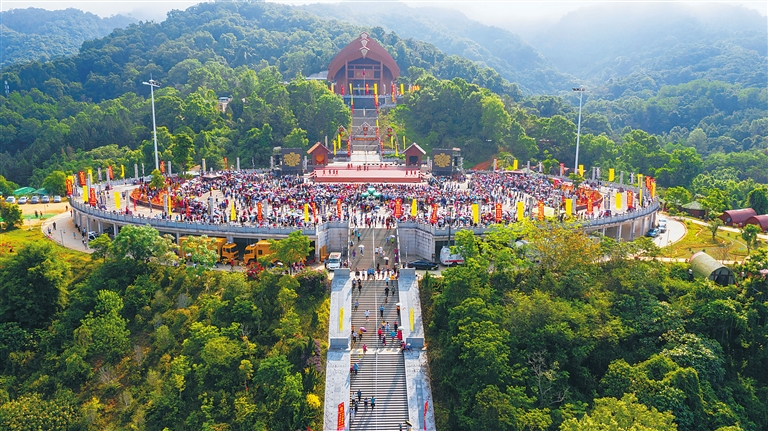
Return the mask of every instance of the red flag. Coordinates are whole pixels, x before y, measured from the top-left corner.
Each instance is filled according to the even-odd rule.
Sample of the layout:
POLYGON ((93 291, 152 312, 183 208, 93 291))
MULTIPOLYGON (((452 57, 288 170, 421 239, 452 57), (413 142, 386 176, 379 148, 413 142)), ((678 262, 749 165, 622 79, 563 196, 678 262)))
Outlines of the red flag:
POLYGON ((66 186, 66 195, 71 196, 73 193, 73 188, 74 186, 73 181, 72 179, 68 177, 65 182, 66 186))
POLYGON ((224 166, 224 170, 228 170, 229 168, 228 160, 227 157, 224 157, 223 160, 224 166))
POLYGON ((262 212, 262 204, 263 203, 259 202, 257 204, 257 219, 260 223, 261 222, 263 217, 262 212))
POLYGON ((426 400, 424 406, 424 430, 426 431, 427 429, 427 420, 428 404, 428 400, 426 400))
POLYGON ((544 220, 545 216, 545 206, 543 201, 539 201, 538 204, 538 220, 540 221, 544 220))
POLYGON ((342 218, 342 203, 340 199, 337 199, 336 208, 337 212, 337 216, 340 218, 342 218))
POLYGON ((96 192, 95 188, 90 188, 89 204, 95 207, 97 204, 96 192))
POLYGON ((495 220, 498 224, 502 219, 503 213, 502 203, 496 203, 495 206, 495 220))
POLYGON ((587 198, 587 214, 592 215, 593 213, 593 202, 591 196, 587 198))
POLYGON ((341 95, 344 96, 345 94, 345 89, 343 85, 339 88, 341 88, 341 95))
POLYGON ((160 172, 164 174, 165 172, 165 163, 164 161, 160 161, 159 168, 160 172))
POLYGON ((628 190, 627 191, 627 208, 634 208, 634 195, 632 191, 628 190))
POLYGON ((186 207, 186 215, 188 218, 191 214, 191 208, 188 203, 186 207))
POLYGON ((79 171, 78 174, 78 176, 80 184, 81 187, 86 185, 86 179, 85 172, 83 171, 79 171))
POLYGON ((438 209, 438 205, 436 204, 432 204, 432 211, 430 219, 430 222, 433 224, 437 223, 438 217, 437 213, 438 209))
POLYGON ((319 222, 318 221, 317 211, 317 207, 315 202, 312 202, 311 205, 313 216, 315 223, 319 222))
POLYGON ((394 214, 395 218, 400 218, 402 215, 402 199, 398 198, 395 202, 394 214))
POLYGON ((113 170, 112 166, 108 166, 107 168, 107 172, 109 180, 113 180, 114 179, 113 170))
POLYGON ((337 428, 337 431, 344 431, 345 429, 345 411, 344 402, 338 404, 337 428))
MULTIPOLYGON (((365 83, 365 94, 367 95, 369 91, 369 84, 367 83, 365 83)), ((365 74, 363 70, 363 75, 365 74)))

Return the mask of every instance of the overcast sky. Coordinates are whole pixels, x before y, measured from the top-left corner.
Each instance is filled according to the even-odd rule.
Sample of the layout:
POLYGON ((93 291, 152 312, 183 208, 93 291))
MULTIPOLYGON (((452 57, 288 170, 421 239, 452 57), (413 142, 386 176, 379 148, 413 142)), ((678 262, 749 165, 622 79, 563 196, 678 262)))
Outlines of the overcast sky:
MULTIPOLYGON (((540 21, 555 21, 565 14, 582 6, 603 3, 612 3, 620 0, 608 0, 601 2, 531 0, 513 1, 451 1, 422 0, 405 2, 413 7, 434 6, 459 9, 470 18, 489 24, 505 26, 511 23, 529 23, 540 21)), ((90 1, 48 0, 0 0, 0 10, 19 8, 35 7, 53 10, 58 9, 75 8, 94 13, 103 17, 119 14, 130 15, 141 20, 149 20, 162 21, 169 10, 176 9, 186 9, 200 1, 180 0, 167 1, 157 0, 94 0, 90 1)), ((683 2, 694 7, 708 3, 727 3, 739 5, 759 11, 763 16, 768 15, 768 4, 765 0, 755 1, 740 1, 731 0, 715 2, 711 1, 683 2)), ((279 2, 291 4, 320 3, 338 3, 338 0, 303 1, 299 0, 279 0, 279 2)))

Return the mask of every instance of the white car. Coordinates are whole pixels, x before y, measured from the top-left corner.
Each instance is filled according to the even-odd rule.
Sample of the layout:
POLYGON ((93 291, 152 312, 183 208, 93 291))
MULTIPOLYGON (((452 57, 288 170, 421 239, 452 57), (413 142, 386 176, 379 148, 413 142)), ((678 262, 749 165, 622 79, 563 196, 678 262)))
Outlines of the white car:
POLYGON ((658 220, 658 229, 660 233, 664 233, 667 229, 667 220, 662 218, 658 220))
POLYGON ((61 196, 57 195, 53 197, 53 202, 56 203, 60 203, 62 199, 61 196))
POLYGON ((50 197, 46 195, 41 198, 41 202, 44 204, 50 203, 50 197))
POLYGON ((30 200, 31 205, 32 204, 36 204, 40 203, 40 198, 37 196, 32 196, 30 200))
POLYGON ((16 203, 16 198, 14 196, 10 196, 5 199, 5 202, 9 204, 13 204, 16 203))
POLYGON ((26 204, 28 202, 28 198, 25 196, 21 196, 18 201, 18 204, 26 204))

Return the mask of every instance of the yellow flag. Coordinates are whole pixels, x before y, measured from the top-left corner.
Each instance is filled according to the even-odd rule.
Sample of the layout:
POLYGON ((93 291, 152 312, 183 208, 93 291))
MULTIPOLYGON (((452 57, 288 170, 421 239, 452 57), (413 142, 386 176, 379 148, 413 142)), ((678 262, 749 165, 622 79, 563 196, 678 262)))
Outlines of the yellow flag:
POLYGON ((93 180, 92 171, 90 168, 88 171, 88 176, 90 184, 93 184, 93 180))
POLYGON ((335 83, 332 82, 331 85, 331 92, 334 93, 335 93, 335 83))
POLYGON ((573 200, 574 199, 570 198, 565 200, 565 208, 566 216, 570 218, 572 216, 573 212, 573 200))
POLYGON ((475 204, 472 204, 472 209, 473 223, 478 224, 479 222, 479 206, 477 203, 473 203, 475 204))
POLYGON ((401 95, 404 94, 404 85, 402 82, 400 85, 400 93, 401 95))
POLYGON ((391 145, 395 148, 396 153, 396 157, 399 157, 399 146, 394 144, 394 136, 392 136, 390 137, 391 141, 391 145))
POLYGON ((522 221, 524 218, 524 212, 525 206, 523 202, 522 201, 518 201, 516 205, 517 209, 517 221, 522 221))
POLYGON ((125 172, 124 165, 121 165, 121 178, 124 179, 125 177, 125 172))
POLYGON ((654 196, 655 198, 656 185, 655 181, 652 181, 651 183, 651 187, 650 191, 652 199, 654 196))
POLYGON ((309 222, 309 205, 310 204, 306 203, 304 205, 304 222, 307 223, 309 222))
POLYGON ((643 176, 642 174, 638 174, 638 182, 639 194, 638 201, 642 207, 643 197, 643 190, 644 186, 643 181, 643 176))
POLYGON ((121 200, 120 192, 114 192, 115 204, 115 208, 118 210, 120 210, 121 206, 120 198, 121 200))
POLYGON ((613 168, 610 168, 609 171, 609 177, 608 181, 611 182, 613 182, 615 178, 615 172, 613 168))
POLYGON ((237 220, 237 216, 235 206, 234 200, 232 203, 231 214, 231 219, 232 221, 236 221, 237 220))
POLYGON ((417 203, 415 197, 412 201, 411 208, 411 215, 412 217, 416 217, 417 213, 417 203))
POLYGON ((617 210, 621 209, 623 204, 622 203, 623 198, 622 197, 622 193, 618 193, 618 191, 615 196, 615 209, 617 210))
POLYGON ((374 91, 374 95, 377 96, 378 94, 378 90, 377 83, 374 83, 373 87, 374 91))
POLYGON ((582 176, 584 175, 584 167, 583 165, 579 165, 579 175, 582 176))
POLYGON ((380 120, 376 119, 376 126, 378 129, 379 125, 379 121, 380 120))
POLYGON ((403 151, 407 150, 406 149, 406 138, 407 137, 403 136, 403 151))
POLYGON ((513 170, 518 170, 518 161, 519 160, 515 159, 513 161, 513 170))
POLYGON ((83 201, 84 203, 88 203, 89 201, 89 190, 87 186, 83 187, 83 201))

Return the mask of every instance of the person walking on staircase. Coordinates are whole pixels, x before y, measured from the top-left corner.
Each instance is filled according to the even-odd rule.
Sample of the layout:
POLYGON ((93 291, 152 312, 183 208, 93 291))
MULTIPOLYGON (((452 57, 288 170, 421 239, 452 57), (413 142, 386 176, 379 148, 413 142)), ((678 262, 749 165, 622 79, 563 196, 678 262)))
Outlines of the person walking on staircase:
POLYGON ((360 389, 358 389, 357 393, 357 397, 358 403, 360 402, 362 397, 362 393, 360 389))
POLYGON ((372 396, 371 399, 371 405, 372 411, 375 407, 375 405, 376 401, 375 396, 372 396))
POLYGON ((384 306, 382 305, 379 310, 380 312, 380 317, 384 318, 384 306))

